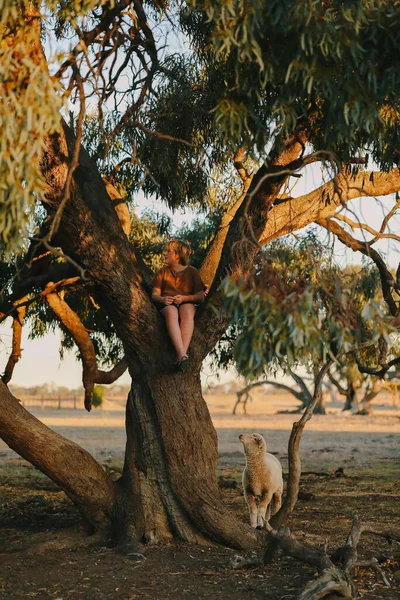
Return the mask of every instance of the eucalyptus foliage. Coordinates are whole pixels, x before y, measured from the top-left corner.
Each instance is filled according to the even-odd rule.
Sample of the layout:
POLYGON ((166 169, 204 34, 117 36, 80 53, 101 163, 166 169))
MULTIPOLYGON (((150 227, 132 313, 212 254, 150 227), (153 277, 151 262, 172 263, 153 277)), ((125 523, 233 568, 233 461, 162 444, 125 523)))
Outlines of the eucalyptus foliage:
POLYGON ((398 67, 400 14, 398 2, 391 0, 190 0, 191 12, 185 11, 188 32, 201 56, 206 60, 211 53, 217 54, 211 65, 220 73, 220 85, 214 103, 214 116, 226 143, 234 146, 244 140, 263 154, 267 143, 292 133, 300 126, 307 131, 309 141, 315 149, 334 153, 338 160, 346 161, 361 151, 370 151, 377 164, 388 170, 399 161, 399 104, 400 72, 398 67))
MULTIPOLYGON (((286 371, 298 365, 309 367, 323 362, 330 356, 344 360, 346 354, 354 351, 353 356, 364 346, 373 347, 381 335, 388 337, 394 329, 381 303, 380 294, 379 275, 375 267, 366 266, 345 270, 333 261, 331 252, 311 233, 293 244, 283 241, 276 242, 260 254, 252 276, 249 281, 240 280, 236 282, 230 277, 226 277, 221 287, 236 335, 231 341, 232 356, 240 372, 250 378, 259 376, 264 370, 275 371, 280 368, 286 371)), ((223 360, 229 358, 229 345, 225 342, 223 360)))

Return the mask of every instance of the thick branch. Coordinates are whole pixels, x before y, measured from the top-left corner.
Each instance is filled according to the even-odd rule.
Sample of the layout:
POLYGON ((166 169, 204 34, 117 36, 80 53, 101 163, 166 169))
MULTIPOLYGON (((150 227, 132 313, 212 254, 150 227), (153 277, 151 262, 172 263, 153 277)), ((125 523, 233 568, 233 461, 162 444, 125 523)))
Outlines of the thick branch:
POLYGON ((306 195, 284 202, 272 207, 266 226, 259 239, 261 245, 265 245, 271 241, 288 233, 298 230, 319 219, 331 217, 335 214, 337 208, 351 200, 360 197, 376 196, 392 194, 400 190, 400 173, 398 169, 388 173, 382 173, 360 172, 354 177, 349 174, 342 172, 333 180, 306 195))
POLYGON ((216 313, 215 308, 216 299, 212 298, 224 277, 229 273, 236 277, 247 277, 251 270, 254 259, 260 249, 258 241, 269 217, 269 211, 281 188, 295 168, 300 168, 299 163, 295 160, 304 148, 305 136, 302 132, 298 137, 290 139, 285 148, 269 167, 263 165, 253 178, 245 198, 236 211, 231 221, 226 235, 214 241, 210 251, 214 254, 212 261, 208 263, 207 272, 201 269, 201 274, 207 278, 207 282, 213 281, 210 294, 214 307, 208 306, 199 319, 198 335, 193 340, 203 358, 211 349, 220 338, 227 326, 226 315, 216 313), (224 237, 223 247, 217 245, 222 243, 224 237), (290 166, 295 162, 295 167, 290 166), (206 338, 207 344, 203 344, 206 338))
MULTIPOLYGON (((145 363, 151 369, 170 362, 170 356, 162 349, 166 334, 158 326, 157 312, 151 302, 145 287, 142 274, 132 246, 127 240, 96 165, 82 146, 79 157, 79 165, 74 174, 70 200, 65 207, 58 233, 58 242, 64 252, 78 261, 96 287, 96 294, 112 319, 118 335, 124 343, 126 353, 134 359, 131 364, 145 363)), ((61 133, 50 136, 47 141, 47 148, 42 161, 42 169, 48 184, 44 205, 50 214, 56 209, 60 200, 59 190, 63 188, 67 172, 68 155, 73 151, 76 137, 64 121, 61 133)))
POLYGON ((202 279, 207 286, 211 287, 218 264, 230 225, 238 210, 245 198, 251 183, 251 178, 243 164, 244 154, 244 150, 241 146, 237 152, 234 159, 234 165, 243 183, 243 188, 242 193, 231 208, 223 215, 220 225, 214 239, 201 267, 200 272, 202 279))

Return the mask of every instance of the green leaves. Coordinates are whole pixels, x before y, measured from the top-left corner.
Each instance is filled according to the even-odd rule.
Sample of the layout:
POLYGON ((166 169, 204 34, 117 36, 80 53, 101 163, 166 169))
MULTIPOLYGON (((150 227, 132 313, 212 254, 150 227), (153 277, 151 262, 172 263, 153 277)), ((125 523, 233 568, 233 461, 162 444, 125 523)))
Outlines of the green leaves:
POLYGON ((367 345, 373 345, 381 335, 386 336, 393 330, 389 319, 377 300, 379 291, 379 276, 376 270, 367 267, 343 270, 333 263, 330 253, 311 233, 292 246, 282 241, 274 244, 260 255, 251 279, 235 281, 232 277, 226 277, 221 286, 221 290, 225 297, 225 307, 231 315, 231 321, 238 334, 232 350, 237 369, 247 377, 257 377, 265 370, 281 369, 288 370, 300 364, 310 366, 323 362, 329 356, 343 357, 345 353, 367 345))
POLYGON ((308 0, 276 0, 227 2, 223 0, 192 0, 190 4, 194 11, 205 13, 208 17, 208 35, 217 55, 223 57, 226 70, 224 89, 218 92, 214 107, 216 121, 226 144, 236 145, 244 135, 255 152, 263 153, 272 128, 282 136, 293 133, 300 122, 309 125, 309 141, 315 148, 329 150, 345 162, 361 148, 370 148, 377 163, 387 170, 398 161, 398 150, 393 154, 391 162, 382 142, 384 138, 392 141, 393 131, 382 122, 380 113, 388 106, 397 112, 400 87, 400 73, 397 63, 400 47, 400 38, 394 34, 400 25, 400 13, 392 1, 357 0, 352 2, 312 2, 308 0), (233 116, 234 127, 227 116, 233 116), (239 105, 247 110, 238 110, 239 105))

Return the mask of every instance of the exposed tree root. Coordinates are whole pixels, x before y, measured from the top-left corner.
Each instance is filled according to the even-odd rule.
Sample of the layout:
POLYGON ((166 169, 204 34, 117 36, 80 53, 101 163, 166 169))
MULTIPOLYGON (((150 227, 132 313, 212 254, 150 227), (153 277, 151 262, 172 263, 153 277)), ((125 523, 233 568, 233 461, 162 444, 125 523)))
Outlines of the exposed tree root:
MULTIPOLYGON (((359 518, 355 515, 345 545, 337 549, 329 556, 326 547, 310 547, 298 542, 287 528, 273 529, 269 524, 265 525, 271 539, 285 554, 294 558, 300 562, 309 564, 316 567, 321 574, 316 580, 309 582, 300 595, 298 600, 320 600, 324 598, 331 600, 336 599, 352 600, 356 598, 356 588, 353 578, 354 571, 357 567, 372 568, 381 578, 386 587, 390 587, 390 583, 376 560, 357 561, 357 548, 362 532, 368 532, 385 538, 389 541, 394 540, 400 541, 400 532, 381 528, 360 523, 359 518)), ((262 560, 253 555, 248 557, 235 556, 231 566, 235 569, 261 566, 262 560)))

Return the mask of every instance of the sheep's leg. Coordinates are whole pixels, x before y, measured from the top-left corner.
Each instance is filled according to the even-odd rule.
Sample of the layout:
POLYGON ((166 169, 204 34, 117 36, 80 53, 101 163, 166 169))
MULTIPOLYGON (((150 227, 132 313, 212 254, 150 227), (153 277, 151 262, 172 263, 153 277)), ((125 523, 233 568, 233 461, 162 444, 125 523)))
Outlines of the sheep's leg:
POLYGON ((251 527, 256 528, 257 526, 257 507, 255 497, 253 494, 249 493, 245 493, 245 499, 247 503, 249 509, 250 517, 250 521, 251 527))
POLYGON ((261 497, 261 499, 258 505, 257 514, 257 526, 262 527, 264 526, 267 521, 268 523, 270 518, 271 506, 272 494, 266 491, 261 497))
POLYGON ((272 498, 272 505, 271 509, 272 515, 276 513, 280 508, 282 503, 282 490, 277 490, 279 491, 275 492, 272 498))

